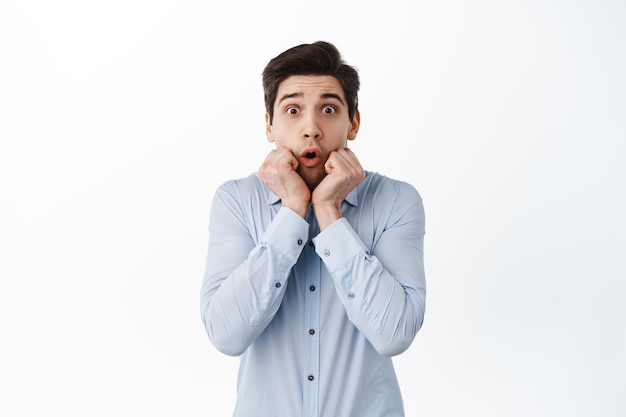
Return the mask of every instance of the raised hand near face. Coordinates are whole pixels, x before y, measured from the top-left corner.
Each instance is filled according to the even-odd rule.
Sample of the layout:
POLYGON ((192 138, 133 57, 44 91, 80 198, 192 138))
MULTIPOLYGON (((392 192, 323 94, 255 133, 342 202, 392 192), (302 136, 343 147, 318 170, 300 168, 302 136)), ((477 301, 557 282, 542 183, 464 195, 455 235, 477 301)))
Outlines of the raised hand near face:
POLYGON ((341 148, 330 153, 329 157, 325 164, 326 175, 320 183, 313 191, 311 199, 316 218, 321 231, 337 219, 342 218, 341 205, 346 196, 365 178, 365 173, 360 163, 354 153, 349 148, 341 148))
POLYGON ((308 209, 309 203, 311 199, 311 194, 307 185, 300 175, 296 172, 299 162, 290 150, 284 149, 278 149, 270 151, 258 172, 259 177, 268 187, 272 192, 281 198, 283 207, 289 208, 305 219, 308 209))

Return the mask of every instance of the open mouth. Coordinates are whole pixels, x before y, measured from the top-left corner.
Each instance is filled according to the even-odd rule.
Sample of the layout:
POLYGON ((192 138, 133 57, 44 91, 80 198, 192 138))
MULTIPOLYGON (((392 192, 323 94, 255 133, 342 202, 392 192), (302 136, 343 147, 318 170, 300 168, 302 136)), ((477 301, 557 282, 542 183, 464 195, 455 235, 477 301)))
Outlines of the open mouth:
POLYGON ((304 166, 311 167, 317 166, 321 161, 321 150, 314 148, 310 148, 308 149, 304 149, 300 155, 300 161, 304 166))
POLYGON ((301 158, 313 159, 320 156, 321 153, 320 150, 314 147, 309 147, 311 148, 303 149, 300 155, 301 158))

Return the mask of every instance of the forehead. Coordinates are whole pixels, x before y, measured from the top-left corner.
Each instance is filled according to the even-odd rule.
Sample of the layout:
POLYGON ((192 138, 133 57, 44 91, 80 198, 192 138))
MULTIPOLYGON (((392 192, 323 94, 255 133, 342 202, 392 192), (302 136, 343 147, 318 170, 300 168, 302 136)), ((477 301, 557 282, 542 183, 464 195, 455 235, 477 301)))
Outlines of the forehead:
POLYGON ((277 102, 281 100, 284 96, 299 94, 300 95, 317 97, 326 94, 334 94, 338 95, 345 101, 343 89, 338 79, 332 76, 324 75, 295 75, 287 78, 280 83, 277 92, 277 102))

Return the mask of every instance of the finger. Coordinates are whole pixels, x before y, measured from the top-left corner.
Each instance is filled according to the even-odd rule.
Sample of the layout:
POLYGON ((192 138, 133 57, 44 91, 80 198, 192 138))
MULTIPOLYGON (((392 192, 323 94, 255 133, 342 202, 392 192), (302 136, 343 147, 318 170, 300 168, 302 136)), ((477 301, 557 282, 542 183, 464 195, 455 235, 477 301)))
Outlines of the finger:
POLYGON ((330 153, 328 158, 325 164, 325 169, 327 173, 329 173, 334 170, 338 169, 342 166, 346 166, 346 162, 343 157, 341 157, 338 151, 334 151, 330 153))
POLYGON ((299 164, 299 162, 295 155, 291 152, 289 152, 290 162, 291 166, 293 170, 296 170, 299 164))
POLYGON ((353 152, 347 148, 343 149, 338 149, 337 154, 341 159, 342 163, 347 167, 345 168, 354 172, 361 171, 362 169, 361 165, 357 158, 353 152))
POLYGON ((284 166, 282 167, 288 166, 292 169, 296 169, 299 163, 297 159, 292 152, 286 149, 282 148, 275 150, 274 158, 274 163, 279 166, 284 166))

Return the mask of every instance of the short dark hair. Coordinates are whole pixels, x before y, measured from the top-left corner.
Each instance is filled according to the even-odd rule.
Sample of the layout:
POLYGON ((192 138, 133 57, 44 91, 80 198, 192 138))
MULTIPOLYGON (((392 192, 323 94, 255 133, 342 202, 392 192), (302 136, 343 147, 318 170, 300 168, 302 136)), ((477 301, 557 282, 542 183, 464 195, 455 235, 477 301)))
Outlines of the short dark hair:
POLYGON ((358 110, 358 92, 360 85, 359 76, 356 68, 348 65, 343 61, 339 52, 335 46, 325 41, 318 41, 311 44, 302 44, 288 49, 269 61, 262 74, 265 106, 271 123, 273 119, 273 106, 276 99, 278 88, 281 82, 292 75, 326 75, 335 77, 340 83, 343 89, 348 106, 348 114, 351 121, 358 110))

